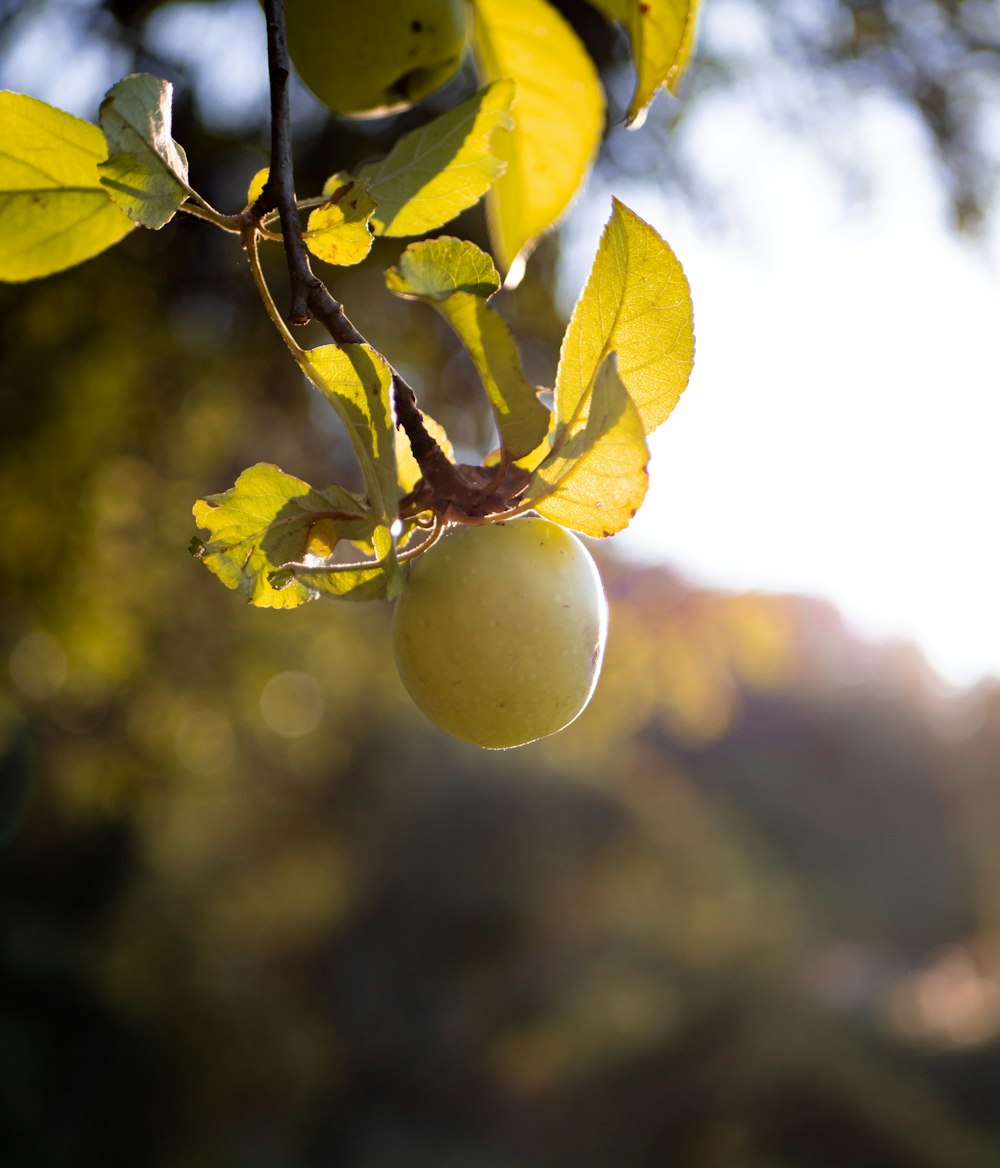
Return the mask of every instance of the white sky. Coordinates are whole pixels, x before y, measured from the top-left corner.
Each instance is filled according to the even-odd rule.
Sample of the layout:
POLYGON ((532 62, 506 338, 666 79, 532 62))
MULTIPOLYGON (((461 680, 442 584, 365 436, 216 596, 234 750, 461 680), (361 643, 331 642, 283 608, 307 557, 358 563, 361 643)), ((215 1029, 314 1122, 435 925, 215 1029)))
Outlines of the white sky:
MULTIPOLYGON (((944 679, 959 685, 1000 670, 1000 565, 996 513, 999 496, 1000 381, 995 357, 1000 327, 1000 281, 983 254, 950 234, 934 167, 916 126, 906 113, 875 97, 858 102, 857 147, 872 168, 871 196, 859 206, 846 207, 827 164, 809 148, 781 135, 730 99, 703 103, 685 133, 699 144, 699 166, 728 197, 745 228, 721 237, 668 192, 617 187, 615 192, 664 235, 685 265, 694 296, 697 348, 694 377, 678 408, 651 441, 651 488, 645 505, 620 542, 632 554, 667 560, 698 581, 725 588, 803 592, 834 600, 854 627, 865 635, 915 638, 944 679)), ((607 193, 593 190, 568 223, 566 294, 578 294, 609 210, 607 193)))

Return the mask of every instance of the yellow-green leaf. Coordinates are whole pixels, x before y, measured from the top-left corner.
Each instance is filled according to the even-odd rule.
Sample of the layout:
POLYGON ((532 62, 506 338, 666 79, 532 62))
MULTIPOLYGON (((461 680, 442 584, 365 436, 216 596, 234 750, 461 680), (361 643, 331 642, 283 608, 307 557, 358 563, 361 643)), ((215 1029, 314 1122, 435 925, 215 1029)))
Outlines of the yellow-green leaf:
POLYGON ((489 397, 503 449, 512 461, 526 456, 538 446, 548 430, 550 413, 524 375, 519 352, 505 321, 478 296, 459 292, 435 304, 448 320, 470 354, 489 397))
POLYGON ((598 371, 610 353, 618 353, 618 374, 636 405, 647 434, 663 422, 676 404, 689 379, 694 357, 693 311, 688 283, 677 257, 653 228, 615 199, 612 215, 604 230, 587 284, 575 307, 562 344, 555 390, 555 409, 558 422, 568 427, 584 411, 598 371))
POLYGON ((495 290, 499 279, 490 258, 469 242, 444 237, 412 244, 401 254, 399 267, 386 273, 386 283, 395 294, 427 300, 445 316, 472 357, 490 401, 504 452, 513 460, 526 456, 540 443, 548 429, 549 413, 523 375, 519 353, 505 321, 484 302, 495 290))
POLYGON ((648 483, 647 472, 648 453, 642 419, 616 371, 614 356, 606 360, 597 376, 587 406, 555 440, 552 451, 536 471, 523 498, 541 515, 583 534, 597 538, 609 536, 625 528, 644 500, 648 483))
POLYGON ((344 266, 360 263, 368 254, 373 242, 370 220, 376 205, 365 181, 351 178, 346 175, 334 175, 327 183, 323 193, 328 195, 327 201, 310 213, 305 238, 309 250, 319 258, 329 263, 344 266))
POLYGON ((386 561, 390 596, 399 585, 398 566, 395 561, 391 530, 397 514, 399 487, 396 465, 391 371, 382 356, 367 345, 349 344, 341 347, 330 345, 313 348, 305 354, 303 369, 338 413, 348 432, 362 471, 369 509, 373 522, 372 542, 376 558, 386 561))
POLYGON ((265 167, 257 171, 250 182, 247 195, 247 205, 252 206, 260 198, 269 177, 269 168, 265 167))
POLYGON ((257 607, 292 608, 314 597, 308 585, 296 583, 291 587, 275 589, 268 577, 288 561, 300 560, 307 554, 329 555, 338 540, 366 539, 373 525, 363 506, 354 496, 336 485, 321 491, 269 464, 258 464, 244 471, 231 489, 195 502, 193 512, 197 525, 210 533, 209 541, 193 540, 192 551, 226 586, 247 597, 257 607))
POLYGON ((502 272, 515 278, 536 238, 561 216, 592 166, 604 126, 604 96, 595 67, 572 28, 547 0, 473 0, 473 50, 483 79, 511 78, 516 84, 513 132, 498 136, 494 150, 508 166, 488 193, 487 206, 493 249, 502 272))
POLYGON ((500 278, 490 256, 471 242, 447 236, 442 236, 434 239, 411 244, 401 254, 398 268, 391 268, 386 273, 386 285, 395 295, 430 300, 443 300, 457 292, 467 292, 486 299, 499 289, 500 278))
POLYGON ((480 199, 504 169, 494 146, 494 132, 511 128, 510 110, 514 96, 514 84, 508 80, 499 80, 428 124, 401 137, 385 159, 362 167, 358 177, 367 181, 378 206, 372 223, 377 234, 389 236, 421 235, 448 222, 480 199))
POLYGON ((170 220, 189 192, 187 159, 182 149, 171 137, 172 84, 148 74, 132 74, 110 89, 100 107, 100 121, 108 146, 108 158, 101 165, 101 180, 110 196, 131 218, 144 227, 158 229, 170 220))
POLYGON ((676 93, 680 79, 693 54, 699 4, 699 0, 591 0, 608 17, 622 24, 629 35, 636 72, 636 83, 626 120, 628 125, 637 128, 641 123, 643 114, 659 88, 665 85, 670 93, 676 93))
MULTIPOLYGON (((395 432, 398 479, 401 491, 405 493, 412 491, 422 477, 422 471, 412 452, 408 439, 403 431, 397 427, 395 432)), ((442 425, 427 414, 420 411, 424 426, 427 431, 450 460, 454 461, 454 450, 442 425)))
POLYGON ((318 594, 337 599, 364 601, 385 599, 389 596, 390 576, 382 565, 312 565, 295 563, 290 564, 271 574, 269 582, 279 595, 299 589, 305 589, 311 597, 318 594))
POLYGON ((28 96, 5 91, 0 93, 0 121, 3 143, 0 153, 0 280, 11 282, 27 281, 67 269, 102 252, 133 229, 132 220, 111 201, 100 180, 99 165, 108 152, 104 136, 96 126, 28 96))

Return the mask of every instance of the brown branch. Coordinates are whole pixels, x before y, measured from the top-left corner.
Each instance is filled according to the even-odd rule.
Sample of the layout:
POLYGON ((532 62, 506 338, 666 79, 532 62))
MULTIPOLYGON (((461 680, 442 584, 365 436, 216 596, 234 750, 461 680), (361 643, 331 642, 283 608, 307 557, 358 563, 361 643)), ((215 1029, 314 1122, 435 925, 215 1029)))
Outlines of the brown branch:
MULTIPOLYGON (((283 0, 262 0, 266 19, 271 115, 271 146, 269 174, 262 193, 251 210, 255 223, 276 209, 280 220, 291 291, 288 321, 293 325, 303 325, 313 318, 324 326, 336 345, 367 343, 338 302, 311 269, 295 196, 288 84, 292 72, 285 31, 283 0)), ((412 387, 390 366, 397 424, 404 430, 427 487, 431 510, 482 513, 483 493, 464 477, 425 428, 412 387)))

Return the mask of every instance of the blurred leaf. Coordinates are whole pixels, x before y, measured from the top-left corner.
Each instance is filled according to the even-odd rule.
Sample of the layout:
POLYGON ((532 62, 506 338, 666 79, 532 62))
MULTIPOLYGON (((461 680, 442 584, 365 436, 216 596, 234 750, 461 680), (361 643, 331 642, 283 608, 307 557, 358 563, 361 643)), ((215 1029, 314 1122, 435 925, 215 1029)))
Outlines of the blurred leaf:
POLYGON ((399 269, 391 269, 386 276, 387 285, 395 294, 428 300, 444 315, 470 353, 488 395, 504 450, 512 460, 525 456, 536 448, 548 430, 549 413, 523 375, 519 353, 505 321, 484 302, 497 287, 498 277, 488 256, 470 243, 445 237, 410 245, 401 256, 399 269))
POLYGON ((556 417, 563 426, 574 427, 600 368, 610 352, 618 353, 618 373, 638 409, 647 435, 671 413, 688 381, 693 363, 694 347, 692 307, 689 288, 679 260, 654 230, 615 198, 612 215, 603 232, 591 273, 576 305, 563 340, 555 390, 556 417))
POLYGON ((524 497, 539 514, 585 535, 602 538, 625 528, 643 501, 648 483, 646 469, 648 454, 642 420, 616 370, 614 356, 607 358, 597 375, 592 393, 569 427, 554 440, 552 451, 537 469, 524 497))
POLYGON ((97 127, 29 96, 0 91, 0 124, 3 128, 3 147, 0 156, 0 280, 14 282, 30 280, 69 268, 102 252, 134 228, 132 221, 111 201, 101 183, 98 166, 108 153, 104 137, 97 127))
POLYGON ((268 576, 287 562, 301 559, 307 552, 329 554, 338 539, 365 538, 373 526, 360 501, 336 485, 321 491, 269 464, 258 464, 244 471, 231 489, 195 502, 193 512, 197 525, 211 533, 210 541, 194 540, 191 549, 226 586, 246 596, 257 607, 291 608, 313 598, 308 586, 298 584, 277 591, 269 582, 268 576))
POLYGON ((499 289, 500 279, 491 257, 471 242, 443 235, 435 239, 411 244, 401 254, 398 268, 390 268, 386 273, 386 284, 395 295, 431 300, 442 300, 457 292, 465 292, 487 298, 499 289))
POLYGON ((637 127, 641 125, 642 115, 661 86, 665 85, 674 94, 693 53, 699 0, 591 0, 608 18, 620 22, 628 32, 636 71, 636 86, 626 118, 627 125, 637 127))
POLYGON ((376 234, 391 236, 420 235, 443 225, 480 199, 504 168, 492 143, 495 130, 512 128, 510 113, 515 88, 510 80, 498 80, 452 110, 400 138, 385 159, 361 168, 358 179, 367 179, 378 206, 373 221, 376 234))
POLYGON ((330 345, 313 348, 306 353, 303 366, 308 375, 338 413, 348 432, 362 471, 373 525, 372 540, 376 558, 386 561, 390 597, 402 585, 395 559, 391 528, 396 518, 399 493, 395 453, 395 425, 391 398, 392 388, 391 371, 382 356, 365 344, 349 344, 341 347, 330 345))
POLYGON ((148 74, 133 74, 116 84, 108 93, 100 107, 100 120, 108 145, 108 158, 100 164, 101 180, 113 201, 125 210, 131 218, 144 227, 158 229, 170 220, 189 192, 187 159, 182 149, 171 137, 172 84, 148 74))
POLYGON ((569 23, 545 0, 473 0, 473 49, 483 79, 512 78, 516 85, 513 132, 497 139, 496 153, 508 166, 489 191, 487 206, 493 250, 505 276, 518 259, 524 259, 537 237, 560 217, 582 183, 596 155, 604 126, 604 97, 596 69, 569 23))
POLYGON ((360 263, 368 255, 373 243, 373 234, 369 222, 376 206, 365 182, 345 175, 335 175, 327 183, 323 192, 329 196, 327 201, 310 213, 305 238, 309 250, 320 259, 332 264, 344 266, 360 263))

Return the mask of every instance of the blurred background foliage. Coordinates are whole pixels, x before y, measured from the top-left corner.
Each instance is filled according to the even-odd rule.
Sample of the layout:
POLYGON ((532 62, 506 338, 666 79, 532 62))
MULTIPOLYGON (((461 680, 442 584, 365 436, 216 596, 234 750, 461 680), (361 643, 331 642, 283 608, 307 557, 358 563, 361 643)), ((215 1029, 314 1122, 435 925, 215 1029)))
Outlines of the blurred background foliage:
MULTIPOLYGON (((911 646, 860 644, 829 606, 802 598, 700 591, 664 567, 636 567, 599 548, 613 614, 607 667, 591 709, 563 735, 509 754, 480 753, 435 733, 405 699, 390 658, 386 608, 315 603, 290 613, 249 610, 186 555, 194 498, 229 487, 242 467, 264 459, 318 484, 351 477, 349 450, 325 407, 303 385, 256 302, 236 243, 183 216, 63 276, 0 291, 0 579, 0 1150, 3 1162, 42 1168, 564 1168, 994 1168, 1000 1161, 1000 683, 946 693, 911 646)), ((265 155, 260 98, 233 85, 211 106, 212 13, 243 28, 256 6, 107 3, 5 5, 0 18, 0 81, 67 105, 96 98, 124 71, 147 67, 178 83, 175 134, 187 149, 196 183, 222 208, 235 208, 265 155), (22 80, 39 28, 47 31, 34 85, 22 80)), ((912 101, 938 146, 958 223, 970 227, 987 208, 993 162, 976 121, 995 73, 1000 21, 993 3, 788 3, 766 26, 801 92, 849 88, 858 70, 912 101)), ((470 393, 472 367, 430 310, 393 301, 380 282, 397 249, 379 240, 372 262, 349 272, 323 271, 363 331, 401 365, 462 448, 489 449, 488 416, 470 393)), ((558 235, 536 253, 523 286, 501 298, 535 382, 551 383, 565 314, 557 299, 558 235)), ((332 124, 300 94, 300 191, 385 145, 385 123, 332 124)), ((661 102, 643 135, 610 134, 605 168, 649 168, 697 193, 699 179, 664 144, 681 108, 661 102)), ((717 36, 691 77, 691 108, 721 85, 768 91, 753 55, 717 36)), ((585 5, 565 5, 624 105, 625 47, 585 5)), ((709 0, 749 26, 761 12, 751 0, 709 0)), ((458 229, 486 244, 478 212, 458 229)))

